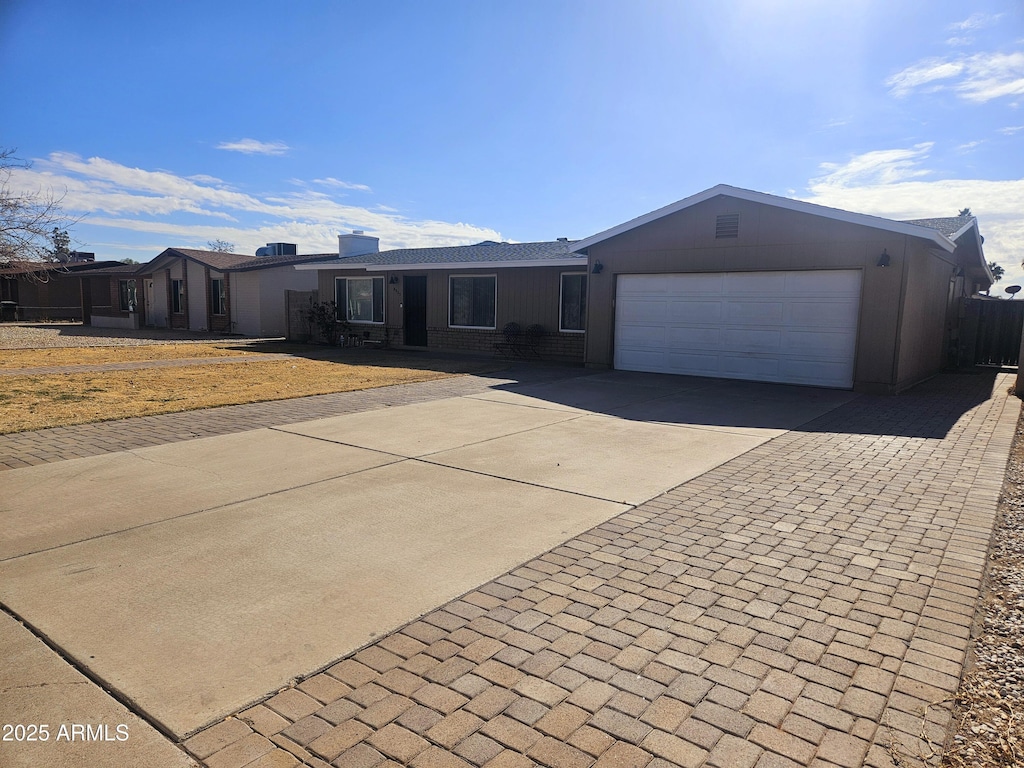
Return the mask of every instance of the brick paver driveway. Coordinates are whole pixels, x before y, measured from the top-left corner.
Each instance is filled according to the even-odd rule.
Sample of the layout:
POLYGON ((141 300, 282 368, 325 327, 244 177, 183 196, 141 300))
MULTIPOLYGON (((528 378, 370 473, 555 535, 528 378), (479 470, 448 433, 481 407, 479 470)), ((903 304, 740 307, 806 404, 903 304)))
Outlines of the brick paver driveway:
POLYGON ((190 739, 185 745, 210 766, 384 766, 599 766, 862 766, 917 764, 944 740, 951 716, 950 698, 958 686, 1019 402, 1006 396, 1009 376, 950 376, 940 377, 897 398, 862 397, 796 431, 785 434, 528 562, 264 702, 190 739))
MULTIPOLYGON (((893 766, 892 753, 910 765, 944 740, 966 651, 1008 452, 1021 404, 1006 394, 1009 376, 949 374, 895 398, 862 397, 757 447, 568 541, 470 592, 184 742, 185 748, 211 768, 290 766, 548 766, 552 768, 702 766, 893 766)), ((386 406, 388 397, 410 402, 486 390, 486 383, 465 379, 458 383, 414 385, 396 392, 308 402, 331 413, 386 406)), ((304 401, 196 413, 197 427, 219 434, 244 429, 245 416, 285 423, 274 409, 290 408, 292 421, 310 417, 304 401)), ((169 439, 188 439, 187 414, 155 418, 169 439)), ((83 443, 68 449, 91 453, 117 449, 124 436, 106 427, 95 448, 83 443)), ((53 431, 52 451, 31 461, 58 461, 72 433, 53 431)), ((144 428, 126 439, 146 441, 144 428)))

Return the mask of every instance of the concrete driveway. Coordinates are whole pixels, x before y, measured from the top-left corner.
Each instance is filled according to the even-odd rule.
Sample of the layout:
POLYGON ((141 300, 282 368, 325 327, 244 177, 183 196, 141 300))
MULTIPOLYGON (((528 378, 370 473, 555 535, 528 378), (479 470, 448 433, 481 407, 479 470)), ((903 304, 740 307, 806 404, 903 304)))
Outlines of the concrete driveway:
POLYGON ((322 419, 4 472, 0 540, 0 601, 90 674, 117 692, 179 739, 334 661, 393 629, 585 531, 852 399, 846 392, 631 374, 606 373, 322 419))

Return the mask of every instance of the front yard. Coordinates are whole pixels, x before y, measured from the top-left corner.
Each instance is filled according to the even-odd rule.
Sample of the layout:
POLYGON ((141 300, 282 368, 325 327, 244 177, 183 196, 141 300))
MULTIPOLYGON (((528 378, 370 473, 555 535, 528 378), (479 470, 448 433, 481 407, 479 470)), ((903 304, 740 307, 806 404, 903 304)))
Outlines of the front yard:
POLYGON ((464 359, 438 360, 391 352, 364 350, 339 350, 314 346, 277 343, 256 344, 225 342, 210 344, 181 344, 4 350, 0 364, 0 371, 48 366, 95 365, 109 363, 183 360, 181 365, 86 372, 19 374, 14 372, 0 376, 0 434, 122 418, 356 390, 436 379, 454 375, 492 371, 500 367, 486 361, 464 359), (292 355, 284 359, 226 361, 234 358, 270 353, 292 355), (184 362, 184 358, 220 359, 221 364, 197 364, 184 362))

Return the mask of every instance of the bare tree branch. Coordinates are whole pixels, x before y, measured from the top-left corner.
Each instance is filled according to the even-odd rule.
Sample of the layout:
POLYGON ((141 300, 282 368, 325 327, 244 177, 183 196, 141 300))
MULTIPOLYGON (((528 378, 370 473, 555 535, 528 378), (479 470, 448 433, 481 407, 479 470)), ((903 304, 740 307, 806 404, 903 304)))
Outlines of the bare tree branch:
POLYGON ((62 266, 59 259, 62 243, 66 252, 66 229, 79 220, 66 215, 61 206, 62 197, 55 197, 52 190, 27 191, 13 187, 11 180, 15 170, 29 168, 31 164, 16 157, 14 149, 0 148, 0 269, 24 269, 43 272, 62 266))

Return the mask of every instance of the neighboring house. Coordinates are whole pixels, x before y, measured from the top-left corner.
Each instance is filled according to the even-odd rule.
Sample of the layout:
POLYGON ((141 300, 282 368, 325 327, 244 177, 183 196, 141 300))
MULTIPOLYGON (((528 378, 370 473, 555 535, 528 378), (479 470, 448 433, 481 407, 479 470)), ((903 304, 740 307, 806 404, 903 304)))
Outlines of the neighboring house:
POLYGON ((285 290, 309 291, 316 288, 316 277, 312 273, 296 271, 293 267, 298 264, 337 258, 335 254, 297 256, 289 244, 272 244, 271 251, 277 246, 278 255, 256 256, 180 248, 168 248, 150 262, 139 267, 136 275, 139 304, 143 309, 142 325, 241 334, 249 336, 276 337, 286 335, 285 290))
POLYGON ((872 392, 896 392, 928 378, 944 368, 956 342, 958 301, 992 284, 975 218, 968 217, 901 222, 720 185, 575 243, 573 247, 588 256, 589 287, 585 362, 589 366, 826 386, 872 392))
POLYGON ((86 259, 51 265, 43 269, 27 266, 0 270, 0 302, 12 312, 5 312, 5 317, 16 313, 17 319, 24 321, 83 321, 83 276, 119 263, 111 261, 95 261, 86 259))
POLYGON ((348 325, 350 333, 400 346, 491 353, 505 341, 504 328, 510 323, 516 323, 524 336, 531 327, 540 335, 531 337, 537 353, 547 358, 583 362, 586 310, 587 258, 573 252, 573 243, 566 241, 523 243, 483 242, 475 245, 378 251, 378 239, 358 232, 339 236, 339 256, 333 260, 301 265, 295 270, 319 276, 318 290, 321 301, 337 301, 338 319, 348 325))
POLYGON ((140 272, 147 265, 129 265, 116 263, 89 272, 81 277, 83 322, 96 327, 136 329, 141 327, 146 308, 141 291, 142 279, 140 272))

